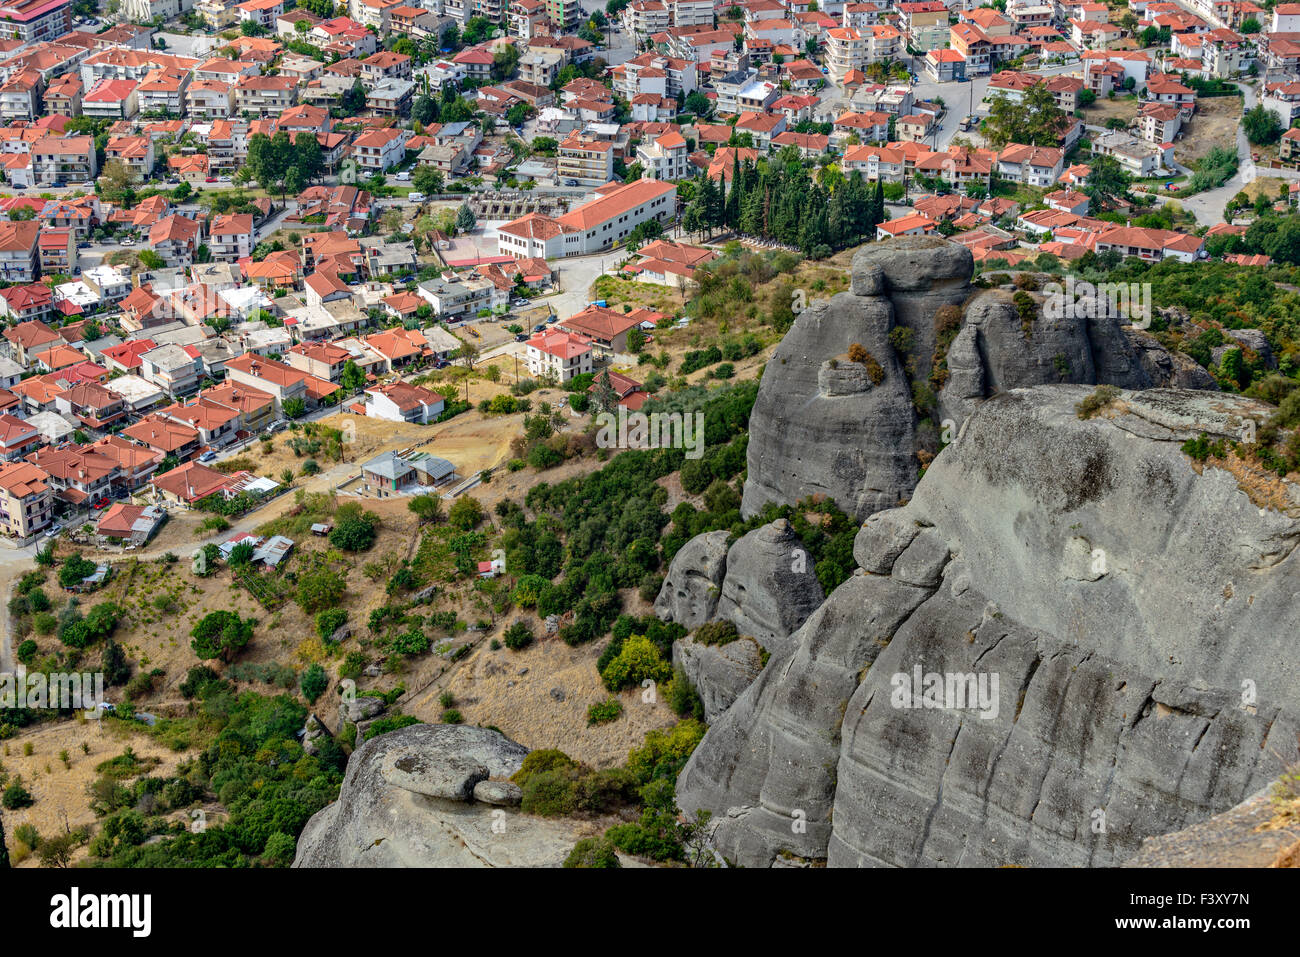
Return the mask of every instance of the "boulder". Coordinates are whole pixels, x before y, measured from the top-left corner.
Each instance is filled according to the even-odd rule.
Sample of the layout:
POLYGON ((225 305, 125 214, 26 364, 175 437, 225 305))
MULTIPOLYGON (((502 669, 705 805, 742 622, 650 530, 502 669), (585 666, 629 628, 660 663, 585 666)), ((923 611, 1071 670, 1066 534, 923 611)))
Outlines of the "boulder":
POLYGON ((415 793, 456 801, 470 801, 477 784, 487 779, 489 772, 485 766, 472 759, 459 754, 434 751, 421 747, 391 748, 380 764, 380 773, 386 783, 415 793))
POLYGON ((407 756, 417 755, 424 769, 418 776, 421 784, 433 779, 437 767, 474 765, 475 769, 485 769, 494 780, 478 780, 472 789, 498 800, 512 793, 505 779, 519 768, 528 750, 493 730, 461 726, 417 724, 382 735, 363 744, 350 759, 338 800, 311 817, 299 838, 294 867, 559 867, 578 839, 598 833, 588 822, 531 817, 505 805, 445 798, 391 783, 383 771, 407 756))
POLYGON ((753 637, 767 650, 775 651, 821 603, 824 597, 812 560, 801 541, 785 519, 780 519, 741 536, 728 552, 728 564, 716 617, 732 621, 741 634, 753 637))
POLYGON ((693 629, 713 619, 719 601, 726 565, 728 531, 720 530, 697 535, 686 543, 674 556, 654 604, 655 612, 661 620, 678 622, 688 629, 693 629))
POLYGON ((518 806, 522 799, 522 789, 516 784, 510 781, 483 780, 474 785, 473 792, 474 800, 487 804, 499 806, 518 806))
POLYGON ((339 712, 341 722, 355 724, 375 717, 385 710, 385 705, 383 699, 368 695, 357 695, 355 696, 346 696, 340 699, 339 712))
POLYGON ((682 669, 699 694, 704 706, 704 720, 710 724, 726 710, 763 669, 759 645, 751 639, 743 638, 720 645, 704 645, 687 638, 674 642, 672 653, 673 663, 682 669))

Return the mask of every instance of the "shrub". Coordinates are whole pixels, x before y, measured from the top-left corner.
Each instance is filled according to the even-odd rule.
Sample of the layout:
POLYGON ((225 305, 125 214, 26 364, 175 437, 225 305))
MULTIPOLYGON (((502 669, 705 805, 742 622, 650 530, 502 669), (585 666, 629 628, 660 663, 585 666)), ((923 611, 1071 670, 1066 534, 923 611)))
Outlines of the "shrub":
POLYGON ((531 644, 534 638, 532 631, 528 624, 521 620, 514 623, 507 628, 502 636, 502 641, 506 647, 513 651, 521 650, 531 644))
POLYGON ((609 662, 601 673, 605 686, 612 691, 620 691, 629 687, 639 686, 645 679, 660 682, 668 680, 672 674, 670 665, 663 660, 658 647, 646 637, 641 635, 632 635, 625 640, 619 653, 609 662))
POLYGON ((677 667, 674 671, 673 678, 669 685, 667 692, 668 703, 673 712, 680 717, 689 717, 700 720, 704 719, 704 710, 702 700, 696 690, 687 677, 683 669, 677 667))
POLYGON ((577 842, 562 865, 566 868, 620 868, 621 864, 613 844, 606 837, 584 838, 577 842))
POLYGON ((317 633, 323 640, 327 640, 347 622, 348 614, 345 609, 334 607, 323 609, 317 613, 315 622, 317 633))
POLYGON ((332 545, 344 551, 356 552, 368 550, 373 544, 376 537, 379 518, 375 513, 361 508, 358 503, 348 503, 338 508, 335 517, 335 524, 329 535, 329 540, 332 545))
POLYGON ((448 519, 451 525, 464 531, 469 531, 476 527, 483 519, 483 509, 478 500, 467 495, 457 499, 450 508, 448 512, 448 519))
POLYGON ((345 581, 342 575, 328 568, 320 567, 299 577, 296 600, 305 613, 312 614, 328 609, 337 607, 343 596, 345 589, 345 581))
POLYGON ((697 643, 707 645, 724 645, 736 640, 739 636, 738 630, 733 622, 726 620, 718 620, 701 625, 694 634, 693 638, 697 643))
POLYGON ((301 678, 300 687, 303 695, 309 703, 314 703, 327 688, 329 684, 329 678, 323 667, 317 663, 313 663, 305 669, 301 678))
POLYGON ((1103 408, 1119 396, 1120 390, 1113 386, 1104 384, 1099 386, 1088 396, 1075 405, 1076 414, 1079 419, 1086 420, 1094 416, 1103 408))
POLYGON ((225 610, 210 612, 193 628, 191 645, 197 657, 204 660, 220 657, 228 661, 246 645, 252 636, 255 622, 251 619, 242 619, 237 613, 225 610))
POLYGON ((412 715, 390 715, 376 719, 365 730, 363 740, 370 740, 375 737, 389 732, 421 722, 412 715))
POLYGON ((463 717, 461 712, 454 708, 448 708, 443 711, 441 717, 442 722, 446 724, 459 724, 463 722, 463 717))
POLYGON ((588 726, 610 723, 618 719, 623 711, 623 704, 617 699, 611 698, 606 701, 590 705, 587 712, 587 720, 588 726))
POLYGON ((17 810, 32 806, 36 802, 29 792, 20 781, 15 781, 4 790, 0 803, 7 810, 17 810))
MULTIPOLYGON (((23 641, 18 647, 16 651, 16 655, 19 661, 26 665, 30 665, 36 656, 37 646, 35 641, 29 639, 23 641)), ((53 615, 46 615, 50 623, 50 629, 40 633, 47 634, 51 632, 56 621, 53 615)))

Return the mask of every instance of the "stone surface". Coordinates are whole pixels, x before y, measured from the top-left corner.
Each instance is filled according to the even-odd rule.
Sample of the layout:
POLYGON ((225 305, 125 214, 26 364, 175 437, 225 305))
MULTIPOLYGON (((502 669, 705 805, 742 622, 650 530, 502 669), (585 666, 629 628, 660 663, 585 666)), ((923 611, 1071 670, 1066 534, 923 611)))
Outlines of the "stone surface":
POLYGON ((502 806, 518 806, 522 799, 522 790, 518 785, 510 781, 482 780, 475 785, 473 791, 474 800, 491 805, 502 806))
POLYGON ((387 783, 381 769, 391 754, 416 752, 432 763, 455 758, 485 767, 494 778, 505 778, 518 769, 528 750, 492 730, 452 725, 420 725, 400 729, 369 740, 351 756, 338 800, 312 817, 299 839, 294 867, 559 867, 577 840, 600 833, 598 825, 589 822, 536 818, 506 807, 441 799, 387 783))
POLYGON ((381 713, 385 707, 383 700, 374 696, 364 695, 340 698, 339 712, 341 721, 347 723, 356 723, 373 718, 381 713))
MULTIPOLYGON (((1082 422, 1073 409, 1092 387, 1063 385, 1011 390, 983 403, 929 468, 906 507, 874 517, 859 534, 854 554, 868 571, 839 585, 710 729, 677 781, 682 810, 711 809, 719 822, 716 845, 730 861, 764 867, 787 855, 837 866, 1107 866, 1131 858, 1146 839, 1191 825, 1242 803, 1299 758, 1300 662, 1290 649, 1300 625, 1295 547, 1300 541, 1300 495, 1291 484, 1243 488, 1235 475, 1213 466, 1197 467, 1179 449, 1185 438, 1202 432, 1229 436, 1270 410, 1244 397, 1166 389, 1122 393, 1112 412, 1082 422), (901 707, 897 692, 918 670, 985 680, 986 698, 975 706, 901 707)), ((727 577, 746 571, 733 548, 727 577)))
POLYGON ((1124 867, 1300 867, 1300 860, 1295 856, 1300 844, 1300 818, 1292 817, 1289 823, 1278 826, 1274 822, 1276 808, 1270 796, 1272 788, 1266 788, 1227 811, 1179 831, 1145 840, 1139 852, 1124 862, 1124 867))
POLYGON ((786 519, 779 519, 748 533, 737 540, 728 553, 728 567, 715 617, 732 621, 740 633, 754 638, 770 652, 778 649, 821 603, 824 597, 812 560, 786 519))
POLYGON ((673 558, 654 604, 655 612, 661 620, 678 622, 688 629, 693 629, 711 620, 717 608, 726 567, 728 531, 720 530, 696 535, 682 547, 673 558))
POLYGON ((868 244, 854 253, 849 291, 815 303, 799 315, 765 367, 751 421, 742 515, 752 518, 768 503, 792 504, 812 495, 825 495, 858 520, 909 499, 916 484, 919 450, 934 451, 954 433, 985 399, 1008 390, 1043 384, 1109 384, 1132 389, 1166 387, 1215 389, 1213 379, 1188 356, 1167 353, 1154 338, 1112 317, 1089 318, 1089 309, 1073 310, 1071 317, 1051 318, 1058 310, 1043 309, 1044 295, 1031 293, 1038 307, 1027 334, 1009 291, 972 289, 973 262, 969 250, 942 238, 909 236, 868 244), (936 349, 935 316, 945 305, 963 308, 963 326, 944 356, 949 378, 938 391, 935 430, 920 428, 903 362, 909 363, 917 380, 928 381, 936 349), (847 350, 857 342, 880 363, 885 378, 872 384, 863 365, 846 361, 847 350), (900 326, 908 330, 907 355, 897 356, 889 333, 900 326))
POLYGON ((681 667, 699 694, 704 706, 704 718, 707 723, 713 723, 757 677, 762 669, 759 646, 754 641, 743 638, 719 646, 699 644, 688 638, 675 641, 672 653, 674 665, 681 667))
POLYGON ((489 773, 486 766, 468 757, 455 753, 433 752, 421 747, 390 748, 380 765, 380 773, 386 784, 427 796, 457 801, 469 801, 477 784, 487 779, 489 773))

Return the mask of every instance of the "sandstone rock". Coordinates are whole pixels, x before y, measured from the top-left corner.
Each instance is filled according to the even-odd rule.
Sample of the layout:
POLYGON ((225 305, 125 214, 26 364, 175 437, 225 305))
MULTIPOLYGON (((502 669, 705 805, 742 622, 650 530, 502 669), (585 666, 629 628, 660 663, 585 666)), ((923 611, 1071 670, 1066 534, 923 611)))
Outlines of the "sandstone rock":
POLYGON ((1239 345, 1258 353, 1268 368, 1276 368, 1276 361, 1271 347, 1263 331, 1258 329, 1225 329, 1225 334, 1239 345))
MULTIPOLYGON (((1242 803, 1299 758, 1300 670, 1287 644, 1300 626, 1300 605, 1294 600, 1300 524, 1300 493, 1289 483, 1270 488, 1267 508, 1228 471, 1191 463, 1179 446, 1191 434, 1228 435, 1270 410, 1246 398, 1181 390, 1124 392, 1113 415, 1079 421, 1073 409, 1092 386, 1048 385, 1005 392, 982 404, 925 474, 907 506, 872 518, 859 534, 854 554, 873 574, 853 576, 828 597, 710 729, 677 780, 680 807, 714 811, 718 850, 740 865, 765 867, 791 855, 837 866, 1109 866, 1133 856, 1146 838, 1183 828, 1242 803), (969 677, 985 697, 902 707, 896 693, 918 672, 969 677), (1242 702, 1243 681, 1255 692, 1252 704, 1242 702)), ((727 576, 745 574, 747 562, 732 549, 727 576)))
POLYGON ((451 758, 484 766, 494 779, 506 778, 517 770, 528 750, 492 730, 453 725, 414 725, 373 738, 352 754, 338 800, 313 816, 299 838, 294 867, 558 867, 579 838, 592 835, 592 826, 586 822, 537 818, 485 803, 441 799, 388 783, 381 770, 392 753, 416 753, 432 764, 451 758))
POLYGON ((728 552, 728 568, 717 609, 717 617, 732 621, 742 635, 750 635, 770 651, 777 650, 822 601, 824 596, 811 558, 787 521, 780 519, 741 536, 728 552))
POLYGON ((892 506, 909 494, 915 480, 914 436, 915 418, 906 378, 887 338, 894 319, 889 299, 841 293, 828 301, 819 301, 801 313, 766 365, 750 424, 747 479, 742 499, 742 514, 751 518, 769 501, 789 503, 817 494, 828 496, 852 514, 863 517, 881 508, 892 506), (824 394, 819 371, 823 362, 846 353, 857 342, 881 363, 886 376, 880 385, 862 392, 824 394))
POLYGON ((678 622, 688 629, 693 629, 713 619, 719 601, 726 565, 728 531, 720 530, 696 535, 682 547, 673 558, 654 604, 655 613, 661 620, 678 622))
POLYGON ((719 646, 703 645, 686 638, 674 642, 672 653, 674 666, 680 666, 701 697, 704 707, 704 720, 710 724, 729 707, 745 688, 749 686, 762 670, 761 656, 756 642, 744 638, 719 646))
POLYGON ((516 784, 510 781, 483 780, 474 785, 473 794, 474 800, 491 805, 502 806, 516 806, 520 804, 522 799, 522 789, 516 784))
POLYGON ((941 307, 963 307, 963 326, 945 354, 949 379, 939 391, 936 427, 954 433, 984 400, 1003 391, 1043 384, 1111 384, 1125 389, 1161 386, 1214 389, 1213 379, 1186 355, 1167 353, 1155 339, 1114 316, 1089 317, 1087 308, 1053 319, 1040 306, 1026 332, 1010 292, 988 289, 972 297, 973 260, 968 249, 938 237, 912 236, 868 244, 854 254, 849 291, 814 303, 800 315, 766 364, 750 423, 747 478, 742 496, 742 515, 752 518, 769 502, 792 504, 812 495, 825 495, 858 520, 909 499, 916 482, 918 449, 934 452, 941 443, 929 427, 920 430, 903 361, 910 363, 920 381, 929 379, 936 348, 935 318, 941 307), (884 380, 873 384, 860 364, 843 361, 849 347, 856 342, 881 364, 884 380), (889 333, 898 326, 910 331, 906 357, 897 356, 889 333))
POLYGON ((387 784, 417 793, 448 800, 469 801, 477 784, 487 779, 489 772, 485 766, 469 758, 453 753, 430 753, 422 749, 408 747, 390 749, 380 765, 380 773, 387 784))
POLYGON ((382 699, 367 695, 358 695, 350 698, 346 696, 340 700, 339 712, 341 721, 354 724, 377 716, 384 710, 385 706, 382 699))
POLYGON ((351 626, 345 624, 341 626, 332 633, 328 641, 335 644, 341 643, 351 637, 352 633, 351 626))

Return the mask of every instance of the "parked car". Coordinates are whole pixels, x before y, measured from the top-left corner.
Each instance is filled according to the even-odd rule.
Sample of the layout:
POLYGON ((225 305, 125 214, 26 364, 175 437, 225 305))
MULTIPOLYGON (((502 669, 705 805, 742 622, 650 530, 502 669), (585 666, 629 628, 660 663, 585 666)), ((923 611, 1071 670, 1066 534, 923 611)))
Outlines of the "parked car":
POLYGON ((579 185, 576 179, 568 178, 563 181, 564 186, 574 187, 579 185))
POLYGON ((421 192, 410 192, 407 197, 409 201, 417 203, 425 201, 425 195, 421 192))
POLYGON ((120 243, 121 246, 131 246, 135 245, 135 240, 128 237, 129 238, 122 239, 120 243))
POLYGON ((527 341, 529 337, 527 333, 520 333, 515 336, 515 342, 523 342, 527 341))
POLYGON ((515 307, 527 307, 529 304, 529 300, 525 298, 517 298, 513 300, 512 305, 515 307))
POLYGON ((62 523, 56 523, 48 528, 45 534, 45 538, 52 538, 57 537, 63 528, 62 523))
POLYGON ((395 174, 394 179, 401 181, 408 181, 411 179, 411 175, 409 171, 403 171, 395 174))
POLYGON ((202 453, 199 458, 199 463, 205 463, 213 461, 217 458, 217 453, 211 449, 202 453))
POLYGON ((213 183, 217 182, 217 177, 209 176, 205 178, 205 183, 213 183))
POLYGON ((543 332, 546 328, 546 323, 538 323, 534 328, 533 332, 543 332))

